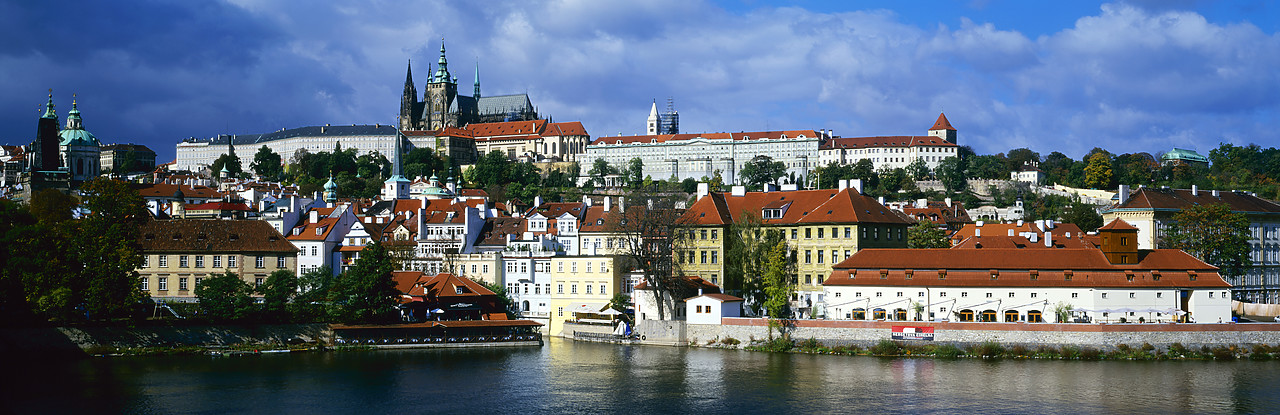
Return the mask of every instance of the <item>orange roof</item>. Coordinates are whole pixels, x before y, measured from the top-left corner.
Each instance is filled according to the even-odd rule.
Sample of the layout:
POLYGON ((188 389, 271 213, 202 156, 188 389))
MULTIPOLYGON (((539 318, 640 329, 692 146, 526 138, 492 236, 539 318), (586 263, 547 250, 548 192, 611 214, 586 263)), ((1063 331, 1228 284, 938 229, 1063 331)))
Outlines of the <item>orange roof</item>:
POLYGON ((404 130, 400 132, 405 136, 418 137, 459 137, 472 138, 472 134, 468 131, 457 127, 447 127, 441 130, 404 130))
POLYGON ((1121 219, 1117 218, 1112 221, 1103 227, 1099 228, 1099 230, 1138 230, 1138 228, 1133 226, 1129 224, 1125 221, 1121 219))
POLYGON ((1187 189, 1140 188, 1133 192, 1125 204, 1112 207, 1108 210, 1124 209, 1178 210, 1195 205, 1227 204, 1232 211, 1250 213, 1280 213, 1280 204, 1241 192, 1227 191, 1218 191, 1218 196, 1213 196, 1213 190, 1199 190, 1194 193, 1187 189))
POLYGON ((804 137, 809 138, 816 138, 820 136, 815 130, 790 130, 784 131, 747 132, 729 133, 694 133, 659 135, 625 136, 608 136, 598 137, 590 145, 645 144, 643 143, 664 143, 670 141, 686 141, 700 138, 707 140, 748 140, 775 139, 804 137))
POLYGON ((945 117, 945 113, 940 113, 939 117, 935 123, 930 129, 930 131, 937 130, 948 130, 955 131, 956 129, 950 124, 948 119, 945 117))
POLYGON ((408 293, 423 275, 423 272, 419 271, 392 271, 392 278, 396 285, 398 291, 402 293, 408 293))
POLYGON ((695 298, 701 297, 705 297, 717 300, 721 302, 733 302, 746 301, 742 298, 725 294, 705 294, 701 295, 687 298, 685 301, 691 300, 695 298))
POLYGON ((818 189, 777 192, 748 192, 743 196, 734 196, 728 193, 712 193, 694 203, 680 219, 682 223, 694 225, 728 225, 740 219, 745 211, 759 216, 766 207, 783 210, 781 218, 762 219, 765 224, 828 223, 885 223, 910 224, 908 220, 880 204, 876 200, 852 190, 818 189))
POLYGON ((894 147, 933 146, 955 147, 956 145, 936 136, 877 136, 875 137, 844 137, 827 140, 820 145, 819 149, 849 148, 894 147))
POLYGON ((243 203, 219 202, 210 202, 206 203, 193 205, 187 205, 183 207, 188 211, 215 210, 246 211, 250 211, 251 209, 243 203))
POLYGON ((447 297, 452 298, 460 298, 490 296, 494 296, 494 293, 471 279, 459 277, 449 273, 441 273, 427 278, 424 274, 407 294, 415 296, 423 296, 433 298, 447 297))

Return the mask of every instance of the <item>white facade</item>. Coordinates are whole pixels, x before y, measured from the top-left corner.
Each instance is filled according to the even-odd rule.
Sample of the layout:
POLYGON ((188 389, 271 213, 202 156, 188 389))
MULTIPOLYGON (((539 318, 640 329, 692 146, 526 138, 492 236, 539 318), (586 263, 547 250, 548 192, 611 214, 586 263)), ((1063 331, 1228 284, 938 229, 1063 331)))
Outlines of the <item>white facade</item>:
POLYGON ((688 324, 721 324, 722 319, 726 317, 741 317, 743 299, 724 295, 702 295, 685 300, 687 320, 688 324))
POLYGON ((1091 322, 1119 322, 1122 317, 1128 322, 1170 322, 1177 319, 1182 295, 1188 296, 1187 310, 1194 322, 1211 323, 1230 321, 1231 317, 1229 288, 1170 289, 1166 288, 1122 288, 996 287, 915 287, 866 285, 862 286, 824 286, 828 301, 828 319, 840 320, 934 321, 980 321, 983 312, 994 312, 996 322, 1006 322, 1008 317, 1015 318, 1014 322, 1036 322, 1036 314, 1044 322, 1057 322, 1055 307, 1060 303, 1072 306, 1075 310, 1073 317, 1084 318, 1091 322), (924 306, 918 320, 915 309, 916 303, 924 306), (974 319, 966 320, 961 314, 967 311, 974 319))
POLYGON ((725 184, 739 184, 738 176, 742 167, 756 156, 763 155, 785 164, 787 174, 802 180, 817 164, 820 133, 813 130, 791 131, 658 135, 622 137, 598 137, 578 159, 584 175, 581 180, 589 180, 585 173, 600 158, 616 168, 625 169, 632 158, 640 158, 643 163, 643 175, 658 180, 692 178, 696 180, 713 177, 718 169, 725 184))
MULTIPOLYGON (((353 148, 357 150, 357 156, 377 152, 389 158, 394 151, 395 138, 398 134, 394 126, 375 124, 376 125, 314 126, 280 130, 267 134, 225 135, 202 139, 186 139, 176 145, 176 160, 172 168, 176 170, 197 171, 212 164, 214 160, 228 152, 228 140, 233 140, 235 152, 246 169, 257 151, 264 145, 281 156, 286 164, 298 150, 303 149, 311 153, 332 152, 339 143, 343 149, 353 148)), ((414 148, 428 148, 438 151, 435 137, 405 136, 414 148)))
POLYGON ((551 277, 552 257, 532 255, 527 252, 510 252, 503 255, 503 270, 504 280, 510 297, 523 318, 545 319, 549 317, 551 294, 551 277))

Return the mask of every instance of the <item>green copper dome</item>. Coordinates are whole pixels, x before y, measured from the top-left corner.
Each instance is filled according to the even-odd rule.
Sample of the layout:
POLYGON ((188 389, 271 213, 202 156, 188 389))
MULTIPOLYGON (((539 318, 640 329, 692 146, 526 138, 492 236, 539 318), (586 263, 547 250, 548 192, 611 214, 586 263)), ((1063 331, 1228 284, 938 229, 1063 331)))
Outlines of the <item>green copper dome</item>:
POLYGON ((82 119, 74 101, 73 102, 73 108, 68 114, 67 123, 67 127, 58 133, 61 138, 59 145, 64 146, 100 146, 100 143, 94 135, 83 129, 82 123, 82 119))

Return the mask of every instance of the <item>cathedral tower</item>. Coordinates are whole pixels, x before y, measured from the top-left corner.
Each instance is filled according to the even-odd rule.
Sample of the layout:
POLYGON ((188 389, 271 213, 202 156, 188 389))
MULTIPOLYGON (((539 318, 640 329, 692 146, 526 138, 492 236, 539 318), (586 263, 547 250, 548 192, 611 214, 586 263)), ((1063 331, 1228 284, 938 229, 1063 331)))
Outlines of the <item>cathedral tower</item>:
POLYGON ((425 124, 423 128, 433 130, 443 129, 447 126, 457 126, 457 120, 449 120, 450 110, 457 96, 457 84, 456 79, 452 77, 448 71, 444 40, 442 39, 437 69, 426 86, 426 91, 424 95, 425 105, 425 124))
POLYGON ((415 123, 421 115, 415 111, 417 95, 417 90, 412 78, 411 62, 409 62, 402 97, 399 120, 400 130, 412 130, 417 129, 415 123))

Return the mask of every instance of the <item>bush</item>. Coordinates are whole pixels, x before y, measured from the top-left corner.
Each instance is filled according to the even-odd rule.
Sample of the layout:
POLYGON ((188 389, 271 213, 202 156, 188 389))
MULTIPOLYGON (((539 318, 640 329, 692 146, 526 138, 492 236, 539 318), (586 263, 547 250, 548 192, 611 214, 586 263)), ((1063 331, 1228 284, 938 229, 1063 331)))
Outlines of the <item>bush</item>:
POLYGON ((1234 360, 1236 357, 1234 352, 1230 349, 1226 347, 1220 346, 1212 350, 1212 355, 1215 360, 1234 360))
POLYGON ((1146 352, 1151 352, 1155 351, 1156 348, 1152 345, 1150 343, 1144 342, 1142 346, 1141 345, 1141 350, 1145 351, 1146 352))
POLYGON ((1103 354, 1100 350, 1092 348, 1082 348, 1079 353, 1081 359, 1090 360, 1097 360, 1101 358, 1103 354))
POLYGON ((1059 354, 1062 358, 1067 359, 1076 359, 1080 358, 1081 351, 1078 347, 1072 346, 1063 346, 1060 350, 1059 354))
POLYGON ((722 344, 734 346, 738 345, 742 342, 734 338, 730 337, 726 337, 720 341, 722 344))
POLYGON ((1116 347, 1117 351, 1124 353, 1128 353, 1133 349, 1127 344, 1117 344, 1116 347))
POLYGON ((939 346, 934 349, 934 356, 942 358, 953 359, 963 355, 964 351, 952 344, 947 344, 945 345, 939 346))
POLYGON ((880 342, 870 348, 869 350, 872 355, 883 356, 891 356, 898 355, 901 350, 901 346, 895 342, 888 340, 881 340, 880 342))
POLYGON ((1025 347, 1021 345, 1016 345, 1008 350, 1009 354, 1014 357, 1024 357, 1030 354, 1030 351, 1025 347))
POLYGON ((995 342, 989 341, 978 345, 974 346, 969 349, 969 354, 986 358, 1001 356, 1005 350, 1003 346, 995 342))
POLYGON ((1189 351, 1185 346, 1180 343, 1174 343, 1169 345, 1169 352, 1174 353, 1181 355, 1186 355, 1189 351))
POLYGON ((801 342, 799 346, 803 351, 810 352, 815 351, 824 346, 814 338, 811 337, 801 342))

